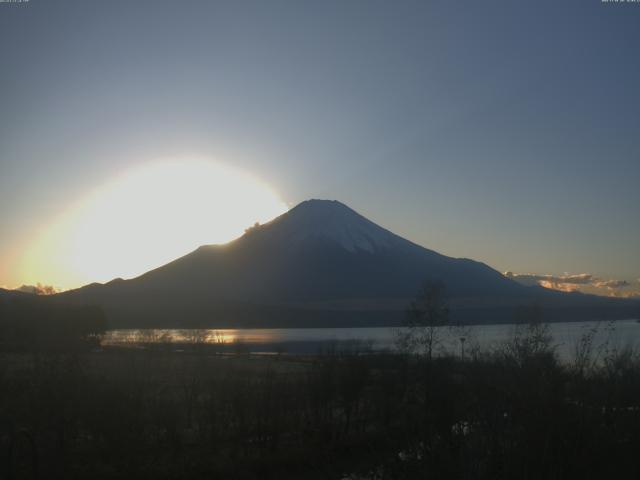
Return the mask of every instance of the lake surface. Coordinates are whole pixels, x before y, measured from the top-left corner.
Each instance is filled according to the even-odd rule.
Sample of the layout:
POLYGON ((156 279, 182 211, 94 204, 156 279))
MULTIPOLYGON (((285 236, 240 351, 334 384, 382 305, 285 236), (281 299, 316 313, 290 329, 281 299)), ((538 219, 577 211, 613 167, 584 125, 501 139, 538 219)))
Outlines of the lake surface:
MULTIPOLYGON (((202 342, 228 347, 233 345, 254 353, 313 353, 328 349, 353 349, 394 350, 399 328, 374 327, 370 328, 310 328, 260 329, 175 329, 117 330, 109 331, 104 340, 104 345, 133 345, 143 343, 172 343, 177 345, 202 342)), ((619 349, 629 346, 635 348, 640 345, 640 321, 630 319, 611 322, 565 322, 549 324, 549 330, 553 338, 553 344, 561 358, 571 358, 580 339, 592 329, 597 329, 594 339, 594 350, 619 349)), ((513 324, 467 326, 463 329, 444 327, 438 328, 439 351, 457 353, 461 351, 463 337, 465 351, 477 348, 486 351, 512 339, 521 326, 513 324)))

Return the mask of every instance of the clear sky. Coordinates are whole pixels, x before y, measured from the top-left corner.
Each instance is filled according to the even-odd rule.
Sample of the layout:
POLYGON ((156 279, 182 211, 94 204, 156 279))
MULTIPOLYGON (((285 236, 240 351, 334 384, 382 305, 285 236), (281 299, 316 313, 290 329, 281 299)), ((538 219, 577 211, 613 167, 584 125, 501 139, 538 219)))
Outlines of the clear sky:
MULTIPOLYGON (((309 198, 336 198, 388 229, 440 253, 483 261, 499 270, 543 275, 588 274, 600 280, 625 280, 637 287, 640 267, 640 3, 604 3, 599 0, 554 1, 300 1, 31 0, 23 3, 0 3, 0 285, 14 286, 37 281, 74 287, 64 278, 33 278, 20 266, 28 246, 63 213, 114 178, 157 159, 206 158, 255 178, 289 206, 309 198)), ((135 237, 144 221, 117 235, 135 237)))

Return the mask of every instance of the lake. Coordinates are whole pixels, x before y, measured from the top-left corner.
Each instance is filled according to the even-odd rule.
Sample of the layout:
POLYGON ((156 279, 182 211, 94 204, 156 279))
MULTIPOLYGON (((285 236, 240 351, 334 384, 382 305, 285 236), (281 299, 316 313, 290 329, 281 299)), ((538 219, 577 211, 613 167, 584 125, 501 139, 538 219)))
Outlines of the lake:
MULTIPOLYGON (((105 337, 103 344, 121 346, 149 343, 171 342, 177 346, 191 343, 204 342, 229 349, 234 346, 253 353, 315 353, 328 349, 353 349, 366 347, 377 351, 394 350, 398 328, 374 327, 370 328, 327 328, 241 329, 206 329, 202 330, 182 329, 111 330, 105 337)), ((640 343, 640 322, 633 319, 610 322, 563 322, 548 324, 554 345, 561 358, 569 359, 573 354, 577 342, 593 328, 597 329, 594 339, 595 349, 635 347, 640 343)), ((439 351, 460 353, 463 339, 467 352, 476 347, 485 351, 513 338, 519 328, 516 324, 472 325, 459 330, 441 326, 437 332, 441 339, 439 351)))

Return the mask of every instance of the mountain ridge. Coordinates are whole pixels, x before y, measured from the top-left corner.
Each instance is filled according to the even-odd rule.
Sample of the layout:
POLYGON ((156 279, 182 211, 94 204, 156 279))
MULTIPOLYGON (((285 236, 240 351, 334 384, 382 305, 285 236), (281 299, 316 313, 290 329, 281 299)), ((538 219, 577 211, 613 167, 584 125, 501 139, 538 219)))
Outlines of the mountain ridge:
POLYGON ((179 258, 130 280, 115 279, 105 284, 93 284, 56 296, 66 301, 92 303, 103 306, 108 318, 118 325, 158 324, 180 326, 196 323, 208 326, 346 326, 354 324, 398 324, 404 315, 402 306, 415 295, 424 280, 437 280, 445 283, 457 316, 461 311, 482 310, 477 319, 487 319, 489 310, 494 321, 504 321, 517 305, 541 300, 549 304, 587 304, 589 300, 520 285, 487 265, 470 259, 449 257, 409 241, 379 226, 340 202, 316 199, 303 202, 267 223, 247 229, 244 235, 226 244, 202 246, 179 258))

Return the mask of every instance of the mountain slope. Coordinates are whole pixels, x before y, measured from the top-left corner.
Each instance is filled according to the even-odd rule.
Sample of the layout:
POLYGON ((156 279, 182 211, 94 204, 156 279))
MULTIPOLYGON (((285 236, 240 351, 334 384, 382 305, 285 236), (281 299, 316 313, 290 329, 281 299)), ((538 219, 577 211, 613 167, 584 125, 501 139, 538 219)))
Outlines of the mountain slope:
POLYGON ((397 323, 407 303, 424 280, 440 280, 444 282, 455 306, 471 309, 485 308, 484 314, 499 305, 503 310, 541 297, 550 303, 585 303, 586 296, 577 297, 520 285, 484 264, 470 260, 447 257, 412 243, 376 225, 341 203, 335 201, 311 200, 302 203, 269 223, 249 229, 241 238, 224 245, 204 246, 172 262, 131 280, 118 279, 103 285, 94 284, 58 296, 67 301, 100 304, 114 324, 130 326, 150 325, 271 326, 293 326, 397 323))

